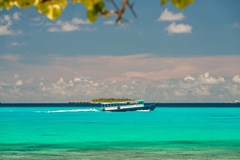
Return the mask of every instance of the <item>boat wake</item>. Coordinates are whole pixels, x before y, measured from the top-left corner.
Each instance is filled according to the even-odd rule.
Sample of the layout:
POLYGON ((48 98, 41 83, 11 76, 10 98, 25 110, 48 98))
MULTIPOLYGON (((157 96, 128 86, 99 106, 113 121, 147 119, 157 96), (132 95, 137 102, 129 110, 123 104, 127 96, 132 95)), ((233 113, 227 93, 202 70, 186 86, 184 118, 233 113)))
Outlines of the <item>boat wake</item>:
POLYGON ((44 111, 35 111, 38 113, 58 113, 73 112, 98 112, 100 111, 94 108, 89 108, 91 109, 79 109, 65 110, 58 110, 44 111))
POLYGON ((136 110, 136 112, 150 112, 150 110, 136 110))

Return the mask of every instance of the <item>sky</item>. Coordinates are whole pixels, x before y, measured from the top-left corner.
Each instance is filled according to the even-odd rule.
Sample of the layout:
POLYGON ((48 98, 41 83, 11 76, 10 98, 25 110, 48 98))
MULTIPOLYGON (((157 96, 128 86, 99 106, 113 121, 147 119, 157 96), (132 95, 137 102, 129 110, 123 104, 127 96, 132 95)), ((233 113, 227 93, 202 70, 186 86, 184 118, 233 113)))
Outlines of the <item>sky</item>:
MULTIPOLYGON (((143 99, 147 102, 233 102, 240 99, 240 0, 196 0, 194 4, 181 11, 177 9, 170 3, 164 6, 160 6, 160 1, 130 0, 135 4, 134 9, 137 14, 137 19, 127 9, 124 16, 128 23, 118 25, 114 24, 115 16, 107 19, 101 17, 92 25, 85 17, 85 9, 79 5, 68 5, 63 12, 62 16, 56 21, 52 21, 40 14, 33 7, 27 10, 15 8, 8 11, 4 10, 0 11, 0 101, 5 103, 14 102, 54 102, 89 101, 93 98, 108 97, 143 99)), ((112 8, 111 3, 107 3, 107 8, 112 8)))

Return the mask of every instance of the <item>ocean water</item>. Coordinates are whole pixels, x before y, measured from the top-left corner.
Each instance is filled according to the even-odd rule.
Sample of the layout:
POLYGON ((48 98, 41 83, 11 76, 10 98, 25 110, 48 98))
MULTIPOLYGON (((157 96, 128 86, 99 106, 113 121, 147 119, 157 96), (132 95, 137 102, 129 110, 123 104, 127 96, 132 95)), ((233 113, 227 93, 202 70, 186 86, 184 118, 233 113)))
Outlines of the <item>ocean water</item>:
POLYGON ((120 113, 108 112, 101 112, 99 107, 95 105, 76 105, 57 104, 53 105, 49 104, 40 105, 36 104, 25 104, 19 105, 15 104, 3 105, 0 105, 0 160, 86 160, 120 160, 124 159, 135 160, 171 160, 175 159, 186 160, 190 159, 203 160, 240 160, 240 104, 161 104, 152 112, 124 112, 120 113))

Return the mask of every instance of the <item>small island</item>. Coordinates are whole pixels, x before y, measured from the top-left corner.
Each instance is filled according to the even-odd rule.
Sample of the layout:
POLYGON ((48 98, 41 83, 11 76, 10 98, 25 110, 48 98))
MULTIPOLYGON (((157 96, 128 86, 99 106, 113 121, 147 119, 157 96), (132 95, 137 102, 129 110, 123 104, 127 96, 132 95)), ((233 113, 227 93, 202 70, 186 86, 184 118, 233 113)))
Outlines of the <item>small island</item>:
POLYGON ((91 102, 94 103, 103 103, 106 102, 104 103, 108 102, 106 103, 119 102, 130 102, 135 101, 135 99, 123 98, 95 98, 97 99, 92 99, 91 102))

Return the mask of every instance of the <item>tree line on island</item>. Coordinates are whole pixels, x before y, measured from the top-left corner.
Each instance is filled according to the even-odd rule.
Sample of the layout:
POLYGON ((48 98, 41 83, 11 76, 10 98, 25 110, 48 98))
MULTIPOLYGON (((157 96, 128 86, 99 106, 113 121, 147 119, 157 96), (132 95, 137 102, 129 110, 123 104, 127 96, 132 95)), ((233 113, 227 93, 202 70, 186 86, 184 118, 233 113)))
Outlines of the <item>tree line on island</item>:
POLYGON ((92 99, 91 102, 94 103, 103 103, 106 102, 104 103, 108 102, 106 103, 117 102, 129 102, 134 101, 134 99, 124 98, 95 98, 97 99, 92 99))

